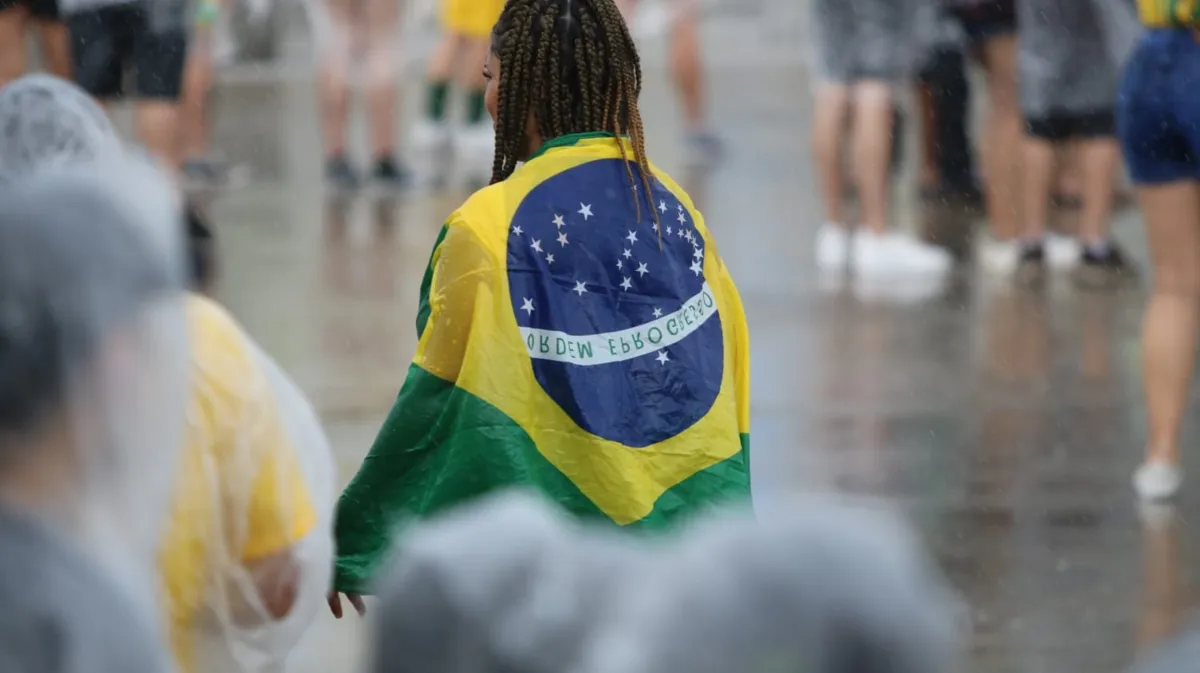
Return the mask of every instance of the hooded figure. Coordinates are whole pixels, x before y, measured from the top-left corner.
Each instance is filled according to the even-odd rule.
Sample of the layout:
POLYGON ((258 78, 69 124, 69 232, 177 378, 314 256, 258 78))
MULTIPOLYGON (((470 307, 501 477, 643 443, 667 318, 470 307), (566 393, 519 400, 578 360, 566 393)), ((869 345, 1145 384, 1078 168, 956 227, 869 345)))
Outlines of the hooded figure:
MULTIPOLYGON (((190 372, 181 463, 173 479, 164 480, 173 490, 167 527, 158 560, 168 611, 168 633, 178 668, 185 672, 215 670, 231 673, 278 669, 325 602, 333 558, 331 523, 335 495, 333 456, 317 415, 298 388, 217 303, 193 291, 184 304, 190 372)), ((126 163, 130 160, 104 114, 81 90, 66 81, 46 76, 29 76, 0 89, 0 183, 23 183, 64 166, 91 166, 112 156, 126 163)), ((152 220, 155 236, 178 236, 180 204, 173 186, 163 191, 173 215, 152 220)), ((149 204, 149 191, 136 202, 149 204)), ((189 229, 192 253, 197 241, 189 229)), ((202 272, 192 282, 203 284, 202 272)))
POLYGON ((641 566, 646 551, 610 534, 589 534, 539 498, 510 493, 491 496, 406 530, 402 549, 380 588, 380 615, 376 624, 372 673, 567 673, 579 659, 631 571, 641 566))
POLYGON ((154 563, 180 447, 187 382, 187 350, 182 242, 157 223, 172 214, 173 194, 169 181, 149 165, 109 158, 89 168, 53 168, 14 185, 0 185, 0 550, 0 670, 9 673, 160 673, 170 666, 159 628, 158 584, 154 563))
POLYGON ((606 630, 593 640, 587 661, 571 673, 794 673, 950 673, 959 670, 955 601, 903 526, 887 517, 865 510, 825 505, 805 505, 754 521, 739 517, 719 519, 694 528, 680 544, 657 555, 654 568, 638 575, 637 585, 627 588, 619 611, 607 616, 606 630))

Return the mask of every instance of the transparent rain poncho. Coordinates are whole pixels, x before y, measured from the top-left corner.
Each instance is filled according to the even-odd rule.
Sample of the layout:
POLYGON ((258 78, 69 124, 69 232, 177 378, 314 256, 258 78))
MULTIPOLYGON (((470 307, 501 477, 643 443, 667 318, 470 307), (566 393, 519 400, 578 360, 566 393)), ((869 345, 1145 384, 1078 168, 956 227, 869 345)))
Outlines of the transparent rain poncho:
POLYGON ((50 75, 34 74, 17 79, 0 88, 0 183, 24 177, 36 171, 95 161, 101 155, 120 150, 121 143, 104 111, 86 92, 68 81, 50 75))
POLYGON ((707 523, 688 533, 678 545, 665 549, 626 592, 627 597, 607 619, 605 631, 592 640, 588 660, 571 673, 727 673, 731 671, 774 673, 951 673, 958 670, 959 606, 902 526, 883 514, 815 503, 786 509, 758 521, 737 517, 707 523))
MULTIPOLYGON (((167 483, 172 502, 159 562, 168 611, 169 638, 182 671, 261 671, 279 667, 323 605, 331 574, 333 550, 331 523, 335 495, 333 455, 316 414, 298 388, 221 307, 194 293, 185 301, 191 372, 181 466, 167 483)), ((113 156, 131 160, 101 110, 73 84, 46 75, 18 79, 0 91, 0 185, 67 166, 89 166, 113 156)), ((178 235, 180 205, 169 186, 174 215, 156 220, 163 235, 178 235)))
POLYGON ((572 663, 579 661, 592 634, 610 611, 609 602, 620 595, 618 590, 643 561, 646 552, 624 539, 599 533, 587 533, 540 499, 515 492, 492 496, 406 529, 392 570, 380 587, 381 602, 374 632, 372 673, 570 673, 572 663))
POLYGON ((4 670, 25 670, 11 661, 38 662, 38 673, 126 670, 142 673, 161 660, 159 585, 154 567, 181 439, 187 383, 187 354, 183 246, 175 229, 161 226, 178 208, 169 179, 146 162, 110 157, 89 167, 55 167, 14 183, 0 183, 0 508, 7 526, 0 554, 0 584, 7 621, 1 634, 4 670), (43 531, 14 544, 12 521, 27 521, 26 531, 43 531), (17 577, 22 560, 37 563, 29 577, 17 577), (26 626, 36 637, 20 636, 26 626))

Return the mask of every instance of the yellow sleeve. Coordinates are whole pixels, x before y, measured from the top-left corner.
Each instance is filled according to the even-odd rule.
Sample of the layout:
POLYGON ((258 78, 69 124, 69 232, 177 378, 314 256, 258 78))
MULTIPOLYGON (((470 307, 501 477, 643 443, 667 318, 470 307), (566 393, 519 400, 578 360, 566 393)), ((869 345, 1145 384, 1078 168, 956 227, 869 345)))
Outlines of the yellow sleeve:
POLYGON ((253 561, 284 551, 306 536, 316 526, 317 518, 295 449, 289 437, 275 395, 246 335, 224 310, 215 304, 207 303, 197 311, 200 326, 195 335, 197 352, 201 354, 205 393, 212 426, 215 430, 213 453, 217 461, 228 546, 244 561, 253 561))

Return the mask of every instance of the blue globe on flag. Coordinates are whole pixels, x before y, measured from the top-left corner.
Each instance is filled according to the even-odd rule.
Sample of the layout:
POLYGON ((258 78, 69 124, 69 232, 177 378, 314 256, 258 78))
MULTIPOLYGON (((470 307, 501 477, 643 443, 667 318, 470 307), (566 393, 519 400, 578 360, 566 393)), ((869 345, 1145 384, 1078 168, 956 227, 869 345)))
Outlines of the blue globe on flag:
POLYGON ((680 434, 708 414, 720 391, 724 365, 724 340, 718 307, 704 274, 705 243, 685 206, 661 183, 653 179, 651 199, 659 220, 655 223, 639 182, 640 222, 624 162, 599 159, 559 173, 534 188, 521 203, 511 222, 507 250, 507 271, 512 305, 537 381, 543 390, 580 427, 596 436, 641 449, 680 434))

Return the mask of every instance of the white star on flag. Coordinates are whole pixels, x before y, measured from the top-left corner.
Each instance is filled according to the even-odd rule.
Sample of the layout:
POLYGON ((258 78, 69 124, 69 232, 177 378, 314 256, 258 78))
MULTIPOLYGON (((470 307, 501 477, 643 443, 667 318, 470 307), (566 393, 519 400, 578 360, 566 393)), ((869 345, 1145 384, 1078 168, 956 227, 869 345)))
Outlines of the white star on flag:
POLYGON ((676 230, 676 236, 681 238, 685 236, 685 231, 682 227, 676 230))
POLYGON ((618 270, 622 270, 623 268, 623 262, 620 260, 617 261, 617 266, 618 270))
POLYGON ((534 239, 532 242, 530 247, 534 250, 538 252, 544 252, 541 247, 540 239, 534 239))
POLYGON ((664 366, 669 360, 668 354, 664 351, 660 351, 656 357, 657 361, 664 366))
POLYGON ((665 213, 666 212, 668 208, 664 200, 660 200, 659 205, 659 211, 663 213, 665 213))
POLYGON ((644 276, 648 272, 647 263, 639 263, 638 267, 637 267, 636 271, 640 276, 644 276))
POLYGON ((693 240, 693 235, 691 230, 687 230, 686 229, 684 238, 690 242, 694 241, 693 240))
POLYGON ((567 236, 564 232, 560 232, 557 237, 557 242, 559 242, 561 246, 566 246, 568 242, 567 236))
POLYGON ((623 281, 620 285, 621 288, 625 290, 630 290, 632 285, 630 277, 623 277, 623 281))
POLYGON ((555 256, 551 253, 552 254, 547 254, 546 259, 547 263, 549 264, 553 264, 555 259, 555 256))
POLYGON ((625 259, 629 259, 632 255, 631 250, 627 249, 624 249, 622 255, 625 259))
POLYGON ((671 234, 673 230, 672 227, 668 226, 666 230, 666 232, 669 236, 671 234))
POLYGON ((512 228, 512 233, 519 236, 523 233, 523 229, 518 225, 514 225, 512 228))
POLYGON ((523 302, 522 306, 520 310, 525 310, 528 316, 535 310, 533 304, 532 300, 529 298, 523 298, 523 302))
POLYGON ((693 257, 697 259, 703 258, 703 249, 698 247, 694 247, 693 257))
POLYGON ((684 210, 684 206, 683 208, 682 203, 678 203, 677 205, 677 209, 681 214, 684 210))
POLYGON ((662 311, 660 308, 656 307, 653 311, 653 317, 656 318, 660 318, 662 315, 662 311))
POLYGON ((580 296, 588 291, 584 282, 580 281, 576 281, 574 289, 572 291, 576 292, 580 296))
POLYGON ((659 233, 660 227, 659 225, 656 221, 652 226, 655 233, 659 233))
POLYGON ((699 276, 702 272, 702 267, 701 263, 699 259, 696 259, 693 263, 689 268, 693 271, 696 276, 699 276))
POLYGON ((682 210, 680 210, 677 217, 677 221, 681 223, 681 224, 686 222, 687 220, 686 216, 682 210))
POLYGON ((634 231, 630 230, 628 236, 624 238, 632 244, 637 242, 637 236, 634 231))
POLYGON ((559 228, 564 227, 565 223, 563 216, 560 214, 556 214, 553 220, 554 225, 559 228))
POLYGON ((581 204, 581 209, 577 212, 582 215, 585 221, 593 215, 590 204, 581 204))

